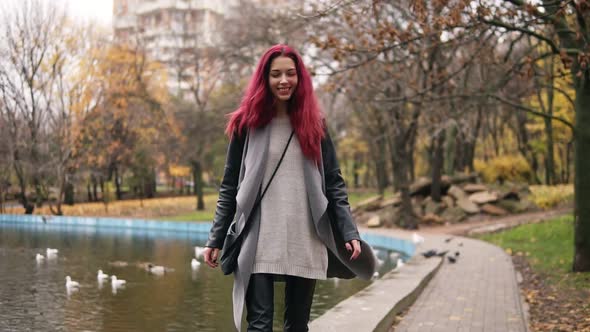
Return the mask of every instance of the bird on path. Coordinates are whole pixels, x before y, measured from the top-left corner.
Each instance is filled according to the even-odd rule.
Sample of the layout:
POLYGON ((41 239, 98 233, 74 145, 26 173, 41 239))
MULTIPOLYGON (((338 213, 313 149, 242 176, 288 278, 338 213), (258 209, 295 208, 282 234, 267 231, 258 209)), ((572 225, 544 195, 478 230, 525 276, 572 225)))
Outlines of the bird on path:
POLYGON ((414 232, 412 235, 412 242, 415 244, 419 244, 424 243, 424 237, 423 237, 418 234, 414 232))
POLYGON ((396 271, 402 268, 405 264, 401 258, 399 258, 398 257, 396 266, 394 270, 396 270, 396 271))
POLYGON ((429 250, 425 252, 423 252, 420 254, 426 258, 429 258, 434 256, 437 255, 437 251, 433 249, 429 250))

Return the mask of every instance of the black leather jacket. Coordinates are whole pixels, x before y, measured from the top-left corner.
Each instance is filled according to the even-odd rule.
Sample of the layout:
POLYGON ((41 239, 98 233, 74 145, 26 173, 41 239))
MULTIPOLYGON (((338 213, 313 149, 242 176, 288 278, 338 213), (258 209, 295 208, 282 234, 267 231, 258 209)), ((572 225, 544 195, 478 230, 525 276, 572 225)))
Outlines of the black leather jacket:
MULTIPOLYGON (((326 196, 328 200, 328 212, 334 231, 338 231, 345 243, 355 239, 359 241, 360 237, 356 225, 353 221, 344 180, 341 173, 333 143, 326 129, 326 134, 321 143, 324 173, 326 196)), ((243 151, 246 134, 240 135, 234 133, 228 147, 223 179, 221 184, 213 223, 206 246, 222 249, 227 231, 233 219, 236 208, 236 198, 243 151)))

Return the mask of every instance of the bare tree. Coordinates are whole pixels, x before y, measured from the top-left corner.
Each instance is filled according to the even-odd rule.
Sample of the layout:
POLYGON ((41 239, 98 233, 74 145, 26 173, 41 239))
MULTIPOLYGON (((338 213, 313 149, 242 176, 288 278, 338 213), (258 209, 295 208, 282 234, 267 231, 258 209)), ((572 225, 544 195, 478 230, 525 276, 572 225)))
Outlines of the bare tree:
POLYGON ((27 190, 30 186, 35 190, 34 200, 39 206, 47 195, 45 183, 49 169, 44 160, 47 149, 44 138, 47 132, 46 121, 52 106, 54 89, 55 72, 54 63, 55 51, 53 47, 56 37, 60 35, 65 22, 65 11, 45 2, 34 0, 27 0, 19 3, 19 6, 10 11, 13 15, 9 17, 8 12, 4 13, 3 33, 1 43, 4 51, 0 59, 0 87, 2 95, 4 117, 8 122, 10 143, 12 155, 12 165, 20 190, 20 202, 28 214, 33 213, 34 207, 27 190))

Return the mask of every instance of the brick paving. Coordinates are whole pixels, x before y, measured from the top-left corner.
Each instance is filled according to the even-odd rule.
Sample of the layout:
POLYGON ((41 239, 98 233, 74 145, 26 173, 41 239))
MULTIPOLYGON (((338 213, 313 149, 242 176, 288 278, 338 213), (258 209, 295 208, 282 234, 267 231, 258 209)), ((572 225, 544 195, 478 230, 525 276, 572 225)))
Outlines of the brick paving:
MULTIPOLYGON (((425 238, 425 242, 418 247, 416 253, 420 253, 432 249, 449 251, 448 255, 453 256, 459 252, 456 263, 450 263, 446 258, 423 289, 416 282, 409 284, 408 280, 420 281, 425 275, 425 271, 434 271, 440 262, 418 256, 409 260, 407 271, 391 272, 366 290, 342 302, 322 316, 312 322, 310 331, 367 332, 372 331, 407 332, 528 332, 527 312, 523 307, 515 270, 510 256, 497 246, 461 235, 476 233, 483 228, 494 226, 509 228, 522 224, 544 220, 571 213, 571 209, 567 209, 523 214, 488 220, 470 221, 455 225, 432 227, 423 227, 418 233, 425 238), (422 291, 397 325, 390 327, 395 315, 401 309, 396 305, 422 289, 422 291), (376 310, 366 311, 370 307, 368 302, 386 308, 380 311, 376 310)), ((361 232, 375 233, 400 238, 411 239, 413 233, 402 230, 378 228, 372 229, 360 227, 361 232)))
MULTIPOLYGON (((446 260, 398 325, 390 331, 403 332, 443 332, 458 331, 513 332, 528 331, 515 271, 510 257, 500 248, 478 240, 453 236, 450 242, 444 240, 452 236, 423 234, 426 239, 419 249, 419 253, 430 249, 449 250, 449 256, 459 251, 457 262, 453 264, 446 260)), ((392 236, 396 236, 399 231, 392 231, 392 236)))

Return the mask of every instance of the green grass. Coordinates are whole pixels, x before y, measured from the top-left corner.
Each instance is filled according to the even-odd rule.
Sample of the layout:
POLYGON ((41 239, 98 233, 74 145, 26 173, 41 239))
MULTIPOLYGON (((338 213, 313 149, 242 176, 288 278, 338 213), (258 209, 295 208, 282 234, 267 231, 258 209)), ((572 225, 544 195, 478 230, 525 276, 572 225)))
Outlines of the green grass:
POLYGON ((204 211, 194 211, 189 213, 172 216, 162 217, 158 218, 159 220, 174 221, 199 221, 212 222, 214 215, 214 205, 212 209, 207 209, 204 211))
POLYGON ((506 231, 480 236, 481 239, 498 245, 513 255, 524 255, 534 270, 547 276, 549 281, 559 286, 571 287, 581 289, 590 287, 590 273, 575 273, 571 272, 573 261, 573 216, 569 215, 540 223, 523 225, 506 231))
MULTIPOLYGON (((349 203, 352 207, 364 200, 378 195, 378 193, 374 191, 362 192, 353 192, 349 191, 348 193, 349 203)), ((387 191, 384 196, 384 199, 387 199, 393 196, 392 192, 387 191)))
MULTIPOLYGON (((206 205, 206 211, 195 211, 188 213, 171 216, 161 217, 156 219, 162 220, 177 221, 212 221, 214 216, 215 210, 215 204, 217 197, 206 205)), ((357 193, 353 192, 349 194, 349 203, 353 206, 366 199, 378 194, 375 192, 367 192, 357 193)), ((388 197, 387 193, 385 196, 388 197)))

